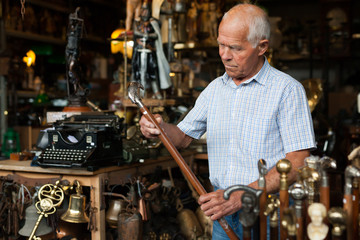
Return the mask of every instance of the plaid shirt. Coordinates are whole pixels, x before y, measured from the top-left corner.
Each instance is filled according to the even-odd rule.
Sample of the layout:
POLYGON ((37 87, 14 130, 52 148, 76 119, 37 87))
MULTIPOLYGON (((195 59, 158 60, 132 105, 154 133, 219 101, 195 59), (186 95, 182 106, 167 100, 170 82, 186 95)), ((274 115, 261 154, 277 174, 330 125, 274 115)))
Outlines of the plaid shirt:
POLYGON ((274 68, 265 60, 262 69, 252 78, 237 86, 226 73, 212 81, 200 95, 197 100, 194 107, 178 125, 184 133, 198 140, 206 132, 210 176, 210 180, 214 186, 224 189, 235 184, 242 184, 246 185, 257 180, 259 176, 257 164, 259 159, 265 159, 269 170, 275 166, 278 160, 284 158, 286 153, 298 150, 316 148, 312 119, 304 89, 300 83, 288 75, 274 68))

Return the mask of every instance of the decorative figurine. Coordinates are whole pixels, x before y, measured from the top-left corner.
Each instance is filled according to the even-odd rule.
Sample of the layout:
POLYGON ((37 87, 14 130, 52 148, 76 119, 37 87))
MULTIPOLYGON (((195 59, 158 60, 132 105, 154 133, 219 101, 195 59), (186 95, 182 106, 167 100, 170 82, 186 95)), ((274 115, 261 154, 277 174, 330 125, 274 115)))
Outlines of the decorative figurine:
POLYGON ((208 19, 207 23, 208 23, 207 29, 209 32, 209 43, 212 44, 217 44, 217 37, 218 21, 219 19, 222 15, 222 13, 217 10, 217 6, 215 2, 210 2, 209 5, 208 19))
POLYGON ((83 19, 79 17, 80 8, 78 6, 74 13, 69 14, 69 21, 67 33, 67 44, 65 52, 66 66, 67 92, 69 102, 68 106, 64 108, 64 111, 69 111, 72 109, 76 109, 76 111, 90 111, 86 104, 89 93, 89 89, 82 86, 83 80, 84 80, 81 74, 79 61, 81 52, 80 49, 80 43, 82 36, 83 31, 84 23, 83 19))
MULTIPOLYGON (((163 98, 160 92, 160 89, 167 89, 172 85, 169 74, 170 72, 170 66, 164 54, 162 45, 159 25, 156 19, 151 18, 151 9, 148 2, 144 1, 143 5, 141 6, 140 21, 135 21, 134 30, 134 45, 132 63, 132 74, 133 81, 139 82, 144 86, 145 90, 151 88, 155 98, 159 99, 163 98)), ((141 93, 143 97, 145 94, 144 90, 141 93)))
POLYGON ((186 28, 188 36, 187 35, 188 42, 193 42, 197 41, 197 30, 198 32, 197 24, 198 10, 198 6, 197 1, 193 1, 192 3, 191 1, 191 6, 188 11, 187 14, 187 24, 186 22, 187 27, 186 28))
POLYGON ((326 208, 323 204, 319 203, 312 203, 308 208, 308 215, 309 215, 311 219, 311 223, 307 226, 307 234, 310 240, 322 240, 326 238, 329 228, 326 224, 322 223, 325 216, 326 218, 326 208))
POLYGON ((140 17, 141 1, 142 0, 127 0, 126 11, 126 16, 125 29, 126 31, 130 31, 132 28, 133 21, 134 19, 136 20, 140 17))

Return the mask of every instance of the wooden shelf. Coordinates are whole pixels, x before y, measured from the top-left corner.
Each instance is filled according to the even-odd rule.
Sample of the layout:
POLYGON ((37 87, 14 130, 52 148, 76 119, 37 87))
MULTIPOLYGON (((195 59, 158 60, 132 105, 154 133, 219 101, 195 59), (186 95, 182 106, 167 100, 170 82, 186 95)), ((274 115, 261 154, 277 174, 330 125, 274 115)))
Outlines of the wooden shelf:
MULTIPOLYGON (((176 102, 176 100, 174 99, 160 99, 162 100, 156 99, 142 99, 142 102, 145 106, 150 107, 167 106, 174 106, 176 102)), ((130 99, 123 99, 123 101, 122 102, 124 107, 137 107, 136 105, 132 103, 130 99)))
POLYGON ((6 35, 12 37, 20 38, 30 40, 49 43, 60 45, 65 45, 66 41, 62 39, 49 36, 46 36, 34 33, 28 32, 17 31, 17 30, 6 29, 6 35))

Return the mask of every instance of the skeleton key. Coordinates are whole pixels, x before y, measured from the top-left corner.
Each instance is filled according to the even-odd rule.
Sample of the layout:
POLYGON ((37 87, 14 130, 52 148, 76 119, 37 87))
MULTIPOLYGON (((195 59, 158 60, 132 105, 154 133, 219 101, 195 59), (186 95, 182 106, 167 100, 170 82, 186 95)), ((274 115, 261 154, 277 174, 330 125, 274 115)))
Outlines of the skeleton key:
POLYGON ((47 216, 56 212, 56 208, 53 203, 51 199, 47 198, 46 198, 39 201, 35 204, 35 206, 38 211, 37 213, 40 214, 36 223, 30 236, 28 240, 37 240, 41 239, 37 237, 36 238, 35 233, 43 217, 49 217, 47 216))
POLYGON ((40 188, 39 193, 39 197, 38 195, 39 200, 40 201, 36 202, 35 206, 38 211, 39 216, 38 219, 28 240, 41 240, 41 238, 35 236, 36 231, 39 225, 39 224, 43 217, 47 217, 52 214, 56 212, 56 207, 60 206, 64 198, 64 193, 61 187, 59 187, 60 181, 56 181, 56 185, 48 184, 45 185, 40 188))

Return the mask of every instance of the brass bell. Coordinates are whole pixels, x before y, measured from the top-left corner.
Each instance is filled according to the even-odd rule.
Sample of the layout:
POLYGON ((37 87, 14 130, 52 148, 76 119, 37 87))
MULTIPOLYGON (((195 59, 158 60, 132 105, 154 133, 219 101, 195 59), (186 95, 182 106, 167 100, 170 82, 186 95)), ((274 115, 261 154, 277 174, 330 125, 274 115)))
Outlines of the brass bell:
MULTIPOLYGON (((29 237, 31 234, 38 220, 39 216, 36 209, 35 204, 33 204, 26 208, 25 215, 25 223, 23 227, 18 232, 20 235, 29 237)), ((36 236, 42 236, 50 233, 54 231, 53 230, 50 226, 48 226, 46 222, 46 218, 42 218, 35 233, 36 236)))
POLYGON ((118 224, 118 215, 122 212, 126 211, 127 202, 125 200, 121 199, 111 199, 109 205, 108 211, 106 213, 105 219, 111 228, 117 228, 118 224))
POLYGON ((82 223, 89 222, 89 218, 86 214, 85 209, 86 196, 85 195, 81 195, 79 193, 75 194, 72 194, 70 197, 68 210, 60 217, 64 221, 74 223, 82 223))

